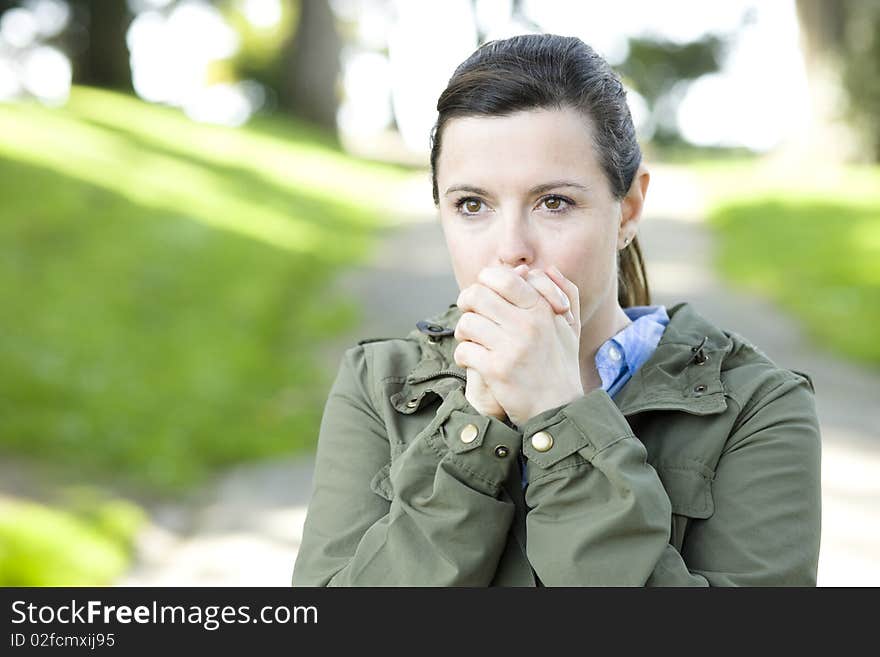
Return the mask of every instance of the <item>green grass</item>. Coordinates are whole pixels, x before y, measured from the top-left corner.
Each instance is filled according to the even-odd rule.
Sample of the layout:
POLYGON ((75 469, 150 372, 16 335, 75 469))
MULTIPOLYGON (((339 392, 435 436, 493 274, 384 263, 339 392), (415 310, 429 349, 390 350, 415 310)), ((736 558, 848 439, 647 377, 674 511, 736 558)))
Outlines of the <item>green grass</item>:
POLYGON ((815 341, 841 355, 871 366, 880 366, 880 343, 877 339, 877 327, 880 323, 880 167, 814 168, 768 166, 756 162, 743 161, 728 163, 718 162, 698 166, 710 203, 709 218, 719 237, 718 266, 723 274, 740 286, 774 300, 801 319, 815 341))
POLYGON ((305 127, 274 120, 235 130, 193 124, 177 112, 116 94, 80 87, 63 110, 30 105, 0 105, 0 324, 0 451, 34 458, 150 490, 168 494, 196 484, 215 469, 246 460, 313 448, 324 399, 331 376, 316 359, 316 348, 357 320, 354 301, 328 297, 328 289, 335 272, 365 256, 375 228, 396 218, 388 209, 393 186, 401 180, 401 169, 357 161, 334 148, 332 140, 305 127))
POLYGON ((0 497, 0 586, 87 586, 112 584, 127 568, 132 543, 137 530, 144 521, 144 515, 138 507, 124 500, 108 498, 90 489, 72 490, 73 506, 55 508, 31 502, 24 502, 0 497))

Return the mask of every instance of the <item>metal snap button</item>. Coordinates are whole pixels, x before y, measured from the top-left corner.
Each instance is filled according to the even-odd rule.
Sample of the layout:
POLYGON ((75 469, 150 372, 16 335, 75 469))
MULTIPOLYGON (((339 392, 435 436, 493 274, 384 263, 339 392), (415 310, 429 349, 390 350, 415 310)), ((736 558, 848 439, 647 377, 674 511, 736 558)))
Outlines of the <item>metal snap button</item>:
POLYGON ((472 443, 476 438, 478 434, 478 428, 473 424, 467 424, 460 432, 460 439, 462 443, 468 444, 472 443))
POLYGON ((417 323, 417 327, 421 333, 429 337, 442 337, 449 336, 454 334, 454 330, 435 323, 434 323, 423 320, 418 322, 417 323))
POLYGON ((509 448, 504 445, 497 445, 494 450, 496 457, 502 458, 506 457, 509 453, 509 448))
POLYGON ((407 408, 414 408, 418 406, 418 398, 413 398, 406 403, 407 408))
POLYGON ((531 444, 536 451, 545 452, 551 449, 553 444, 553 438, 551 434, 545 431, 540 431, 531 436, 531 444))
POLYGON ((706 391, 707 387, 707 386, 703 384, 698 384, 700 385, 695 386, 694 391, 695 393, 700 394, 706 391))

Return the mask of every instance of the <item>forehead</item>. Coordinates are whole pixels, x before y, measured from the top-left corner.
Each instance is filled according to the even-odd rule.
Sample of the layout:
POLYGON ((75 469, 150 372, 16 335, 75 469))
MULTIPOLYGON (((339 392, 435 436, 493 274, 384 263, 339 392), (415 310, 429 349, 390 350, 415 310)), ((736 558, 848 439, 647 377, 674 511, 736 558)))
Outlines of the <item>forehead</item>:
POLYGON ((558 110, 531 110, 504 116, 461 117, 450 120, 444 128, 437 170, 438 178, 449 184, 480 182, 516 186, 534 185, 536 178, 577 178, 587 182, 601 173, 592 141, 592 127, 589 119, 578 111, 569 108, 558 110))

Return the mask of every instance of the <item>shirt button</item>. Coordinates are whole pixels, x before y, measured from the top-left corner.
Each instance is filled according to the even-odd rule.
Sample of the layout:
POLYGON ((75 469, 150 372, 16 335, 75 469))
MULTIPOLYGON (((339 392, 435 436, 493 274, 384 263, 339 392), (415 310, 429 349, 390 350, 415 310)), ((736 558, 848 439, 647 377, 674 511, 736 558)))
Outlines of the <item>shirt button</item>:
POLYGON ((553 442, 552 436, 547 432, 541 431, 534 434, 531 438, 532 447, 539 452, 545 452, 551 449, 553 442))
POLYGON ((460 439, 463 443, 468 444, 472 443, 476 438, 478 434, 478 428, 473 424, 467 424, 460 432, 460 439))
POLYGON ((505 458, 509 453, 509 448, 504 445, 499 445, 495 447, 494 452, 497 458, 505 458))
POLYGON ((621 353, 616 347, 612 345, 608 351, 608 356, 614 361, 619 361, 621 357, 621 353))

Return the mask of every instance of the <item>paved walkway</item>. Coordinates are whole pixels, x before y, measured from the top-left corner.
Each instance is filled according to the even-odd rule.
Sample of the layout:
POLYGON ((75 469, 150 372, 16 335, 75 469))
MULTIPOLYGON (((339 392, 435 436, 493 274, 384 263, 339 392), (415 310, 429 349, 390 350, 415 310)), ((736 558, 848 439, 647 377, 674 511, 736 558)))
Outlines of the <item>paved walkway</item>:
MULTIPOLYGON (((697 190, 684 173, 655 167, 649 215, 642 223, 641 238, 656 303, 670 304, 688 299, 706 317, 756 343, 778 364, 812 374, 823 433, 823 538, 819 577, 820 585, 880 585, 880 407, 880 375, 840 361, 809 343, 797 325, 767 301, 735 292, 718 280, 711 269, 712 239, 702 222, 697 190), (680 199, 690 199, 691 206, 684 206, 680 199)), ((311 485, 311 458, 240 467, 221 477, 186 504, 156 510, 153 526, 143 535, 138 566, 119 583, 131 585, 288 585, 298 545, 311 485)), ((371 301, 357 335, 344 338, 327 352, 328 366, 335 368, 343 349, 361 337, 400 336, 410 331, 416 320, 442 310, 456 299, 457 291, 442 236, 429 204, 419 207, 413 219, 385 236, 370 263, 349 272, 338 282, 340 290, 371 301)), ((431 199, 424 175, 413 183, 419 198, 431 199)))

